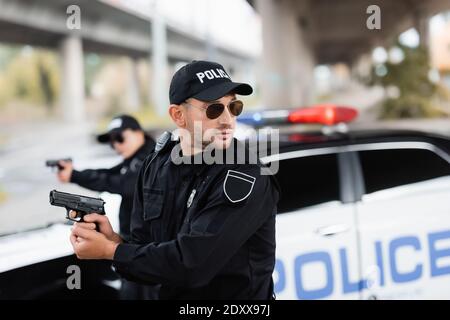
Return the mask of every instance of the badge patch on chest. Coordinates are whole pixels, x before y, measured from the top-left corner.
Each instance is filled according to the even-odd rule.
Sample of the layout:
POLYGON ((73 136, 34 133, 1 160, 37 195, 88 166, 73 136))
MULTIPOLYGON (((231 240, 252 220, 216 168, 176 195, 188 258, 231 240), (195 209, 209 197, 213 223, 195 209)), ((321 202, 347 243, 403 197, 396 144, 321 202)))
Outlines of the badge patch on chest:
POLYGON ((232 170, 228 170, 228 172, 223 184, 223 188, 225 195, 232 203, 236 203, 245 200, 251 194, 256 178, 252 176, 236 171, 232 170))
POLYGON ((187 201, 187 208, 191 208, 189 207, 191 206, 196 193, 196 189, 193 189, 187 201))

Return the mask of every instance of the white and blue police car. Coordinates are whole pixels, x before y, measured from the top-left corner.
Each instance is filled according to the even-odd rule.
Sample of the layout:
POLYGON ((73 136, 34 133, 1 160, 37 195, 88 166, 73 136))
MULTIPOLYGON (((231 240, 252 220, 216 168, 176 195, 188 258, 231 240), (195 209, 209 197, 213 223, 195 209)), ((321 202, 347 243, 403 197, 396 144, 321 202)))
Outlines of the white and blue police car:
POLYGON ((279 132, 279 151, 262 159, 266 163, 277 161, 277 174, 282 193, 278 208, 277 225, 277 257, 274 275, 275 291, 278 299, 450 299, 450 137, 429 133, 400 130, 348 130, 341 124, 355 119, 357 112, 353 108, 323 105, 307 108, 258 112, 244 115, 241 120, 244 124, 261 127, 293 124, 279 132), (325 123, 327 131, 301 131, 296 123, 325 123))

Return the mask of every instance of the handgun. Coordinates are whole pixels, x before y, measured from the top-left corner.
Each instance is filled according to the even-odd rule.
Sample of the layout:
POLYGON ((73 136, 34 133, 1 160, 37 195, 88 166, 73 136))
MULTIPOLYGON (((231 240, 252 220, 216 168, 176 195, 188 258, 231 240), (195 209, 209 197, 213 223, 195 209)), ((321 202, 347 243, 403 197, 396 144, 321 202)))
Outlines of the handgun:
POLYGON ((49 196, 50 204, 54 206, 65 207, 67 212, 66 219, 73 221, 82 222, 85 215, 92 213, 97 213, 105 216, 105 211, 104 206, 105 202, 102 198, 97 198, 56 191, 58 190, 51 190, 49 196), (76 211, 76 217, 72 218, 69 214, 70 210, 76 211))
POLYGON ((59 160, 60 161, 72 162, 72 158, 65 158, 65 159, 47 160, 46 161, 46 166, 54 168, 54 167, 58 167, 58 170, 62 170, 64 168, 59 164, 59 160))

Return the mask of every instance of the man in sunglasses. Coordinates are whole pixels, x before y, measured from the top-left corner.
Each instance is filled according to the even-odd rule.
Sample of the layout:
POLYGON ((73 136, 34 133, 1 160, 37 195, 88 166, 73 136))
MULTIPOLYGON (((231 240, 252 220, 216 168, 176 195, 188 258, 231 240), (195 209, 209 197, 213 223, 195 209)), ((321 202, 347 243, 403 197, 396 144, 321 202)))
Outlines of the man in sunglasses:
POLYGON ((71 242, 78 257, 82 259, 111 259, 118 273, 126 278, 146 285, 146 299, 271 299, 273 295, 272 274, 275 262, 275 216, 279 193, 277 185, 272 176, 262 174, 266 168, 259 162, 252 163, 245 155, 235 154, 232 161, 208 163, 202 160, 209 154, 223 154, 216 160, 228 160, 227 154, 239 151, 241 145, 233 136, 237 116, 242 112, 243 104, 236 96, 252 94, 252 88, 247 84, 233 82, 220 64, 206 61, 193 61, 176 72, 171 81, 169 114, 178 128, 179 140, 160 138, 153 154, 145 160, 137 180, 131 227, 131 241, 125 241, 113 231, 107 217, 95 214, 85 216, 85 223, 77 223, 71 234, 71 242), (96 232, 94 222, 99 225, 100 232, 96 232))

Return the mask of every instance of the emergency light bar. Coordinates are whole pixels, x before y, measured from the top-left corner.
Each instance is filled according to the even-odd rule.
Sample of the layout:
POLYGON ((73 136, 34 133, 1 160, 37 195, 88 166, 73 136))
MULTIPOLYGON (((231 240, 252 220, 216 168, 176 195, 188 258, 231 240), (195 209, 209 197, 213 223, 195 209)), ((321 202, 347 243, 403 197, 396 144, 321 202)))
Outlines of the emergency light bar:
POLYGON ((319 105, 311 107, 298 109, 290 113, 288 117, 288 122, 293 123, 315 123, 327 125, 334 125, 340 123, 347 123, 353 120, 358 114, 357 110, 349 107, 338 106, 330 104, 326 104, 324 105, 319 105))
POLYGON ((285 124, 290 112, 289 110, 264 110, 266 111, 261 111, 245 113, 240 115, 237 119, 239 122, 253 126, 259 127, 261 126, 279 124, 285 124))
POLYGON ((351 107, 339 106, 332 104, 323 104, 310 107, 301 108, 290 110, 270 110, 251 113, 245 113, 237 118, 239 122, 257 127, 269 125, 294 124, 321 124, 329 126, 335 125, 341 123, 346 123, 350 122, 356 118, 358 114, 357 110, 351 107))

